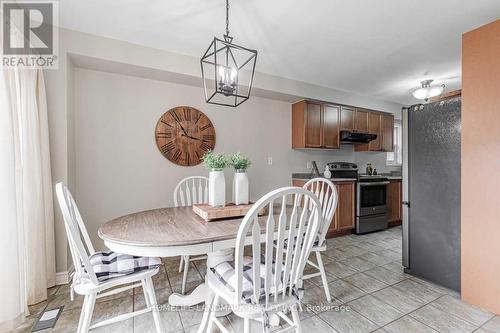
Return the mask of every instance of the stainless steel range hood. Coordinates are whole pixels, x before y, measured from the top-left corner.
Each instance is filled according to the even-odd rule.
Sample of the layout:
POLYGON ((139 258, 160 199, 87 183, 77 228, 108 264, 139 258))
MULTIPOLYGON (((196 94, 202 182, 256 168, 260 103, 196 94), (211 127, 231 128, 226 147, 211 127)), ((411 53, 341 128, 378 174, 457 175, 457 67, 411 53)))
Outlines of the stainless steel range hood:
POLYGON ((353 144, 362 143, 367 143, 377 138, 377 135, 375 134, 362 133, 342 130, 340 133, 340 139, 341 143, 349 143, 353 144))

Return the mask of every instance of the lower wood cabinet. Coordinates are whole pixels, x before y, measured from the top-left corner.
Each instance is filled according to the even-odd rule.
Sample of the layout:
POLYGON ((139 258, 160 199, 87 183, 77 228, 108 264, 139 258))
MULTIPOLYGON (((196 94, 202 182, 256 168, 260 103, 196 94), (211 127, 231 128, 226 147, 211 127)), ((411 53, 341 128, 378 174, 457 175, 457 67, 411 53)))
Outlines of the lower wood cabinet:
MULTIPOLYGON (((327 238, 330 238, 349 231, 355 228, 355 182, 335 182, 339 198, 338 199, 338 204, 337 209, 329 228, 327 238)), ((294 179, 292 182, 293 186, 301 187, 307 182, 304 180, 298 180, 294 179)))
POLYGON ((333 233, 355 228, 355 182, 339 182, 334 185, 336 185, 339 198, 338 203, 336 214, 334 216, 334 220, 330 226, 328 234, 334 235, 333 233))
POLYGON ((388 222, 400 222, 402 219, 402 180, 390 180, 390 181, 387 187, 387 196, 388 218, 388 222))

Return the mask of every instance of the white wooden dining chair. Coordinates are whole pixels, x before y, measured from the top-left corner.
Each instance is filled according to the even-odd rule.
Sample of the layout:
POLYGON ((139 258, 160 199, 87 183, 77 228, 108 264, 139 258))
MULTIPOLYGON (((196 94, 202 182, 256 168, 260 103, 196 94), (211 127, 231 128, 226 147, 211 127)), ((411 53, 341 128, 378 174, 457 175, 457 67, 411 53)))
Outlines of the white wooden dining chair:
MULTIPOLYGON (((92 264, 92 255, 97 253, 94 249, 84 223, 74 200, 68 188, 62 183, 57 183, 56 188, 56 193, 63 217, 75 271, 71 288, 71 296, 73 292, 85 296, 78 325, 77 333, 85 333, 93 329, 128 319, 148 312, 152 313, 157 333, 163 333, 164 331, 156 299, 152 277, 160 271, 158 267, 137 270, 135 266, 131 273, 125 275, 110 277, 103 281, 99 279, 92 264), (96 299, 119 293, 142 285, 147 308, 141 310, 116 316, 102 321, 91 326, 90 325, 96 299)), ((135 259, 151 259, 146 257, 127 257, 135 259)), ((125 256, 118 253, 117 256, 125 256)))
POLYGON ((280 316, 286 323, 283 332, 293 329, 297 332, 302 332, 298 311, 300 303, 303 270, 320 226, 320 206, 318 198, 308 190, 296 187, 285 187, 273 191, 265 195, 253 205, 241 222, 236 239, 235 260, 230 262, 225 261, 207 270, 206 281, 210 291, 205 307, 204 315, 198 332, 211 332, 215 323, 222 332, 229 332, 216 317, 217 308, 223 300, 229 304, 233 312, 244 319, 244 333, 250 332, 250 320, 260 321, 264 332, 269 332, 271 316, 280 316), (252 257, 244 256, 245 244, 251 247, 252 257), (258 215, 263 209, 267 210, 263 216, 258 215), (290 199, 293 205, 286 206, 290 199), (286 314, 291 311, 291 318, 286 314))
MULTIPOLYGON (((186 206, 190 206, 194 204, 199 204, 208 203, 208 178, 203 176, 193 176, 182 179, 177 185, 174 190, 174 207, 186 206)), ((191 261, 204 260, 208 257, 206 255, 202 256, 192 257, 192 258, 188 255, 184 255, 180 257, 179 272, 184 271, 182 280, 181 293, 184 294, 186 286, 188 274, 189 264, 191 261)))
POLYGON ((315 252, 317 263, 307 259, 307 264, 317 269, 318 272, 307 274, 303 276, 303 280, 321 276, 323 286, 326 296, 328 302, 331 302, 331 296, 329 290, 328 283, 323 261, 321 256, 321 252, 326 251, 327 247, 325 238, 331 223, 338 204, 338 194, 335 185, 330 180, 323 178, 313 178, 304 184, 303 188, 313 192, 318 197, 321 208, 321 222, 317 238, 312 248, 312 252, 315 252))

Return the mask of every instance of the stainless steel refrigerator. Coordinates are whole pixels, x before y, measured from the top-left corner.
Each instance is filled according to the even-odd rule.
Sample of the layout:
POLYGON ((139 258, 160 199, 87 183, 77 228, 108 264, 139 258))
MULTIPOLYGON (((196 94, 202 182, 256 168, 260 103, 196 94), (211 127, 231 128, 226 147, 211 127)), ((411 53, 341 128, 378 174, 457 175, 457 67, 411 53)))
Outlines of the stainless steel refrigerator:
POLYGON ((409 273, 454 290, 460 291, 460 153, 461 127, 461 97, 456 97, 445 101, 413 106, 403 109, 403 260, 403 267, 409 273))

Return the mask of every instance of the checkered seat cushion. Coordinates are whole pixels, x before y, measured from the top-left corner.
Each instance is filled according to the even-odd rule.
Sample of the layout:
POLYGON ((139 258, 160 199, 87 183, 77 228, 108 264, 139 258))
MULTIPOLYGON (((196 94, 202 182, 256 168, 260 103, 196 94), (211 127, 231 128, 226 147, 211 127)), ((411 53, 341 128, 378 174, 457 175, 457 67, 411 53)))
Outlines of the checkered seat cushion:
POLYGON ((161 259, 153 257, 146 257, 134 256, 126 254, 117 253, 110 251, 106 252, 103 251, 94 253, 89 259, 91 264, 99 282, 102 282, 114 278, 128 275, 143 270, 157 268, 162 264, 161 259))
MULTIPOLYGON (((265 266, 263 258, 261 258, 260 279, 260 296, 259 300, 255 300, 253 293, 253 258, 249 256, 243 256, 243 271, 242 294, 243 300, 247 303, 257 303, 265 297, 265 282, 264 278, 265 272, 265 266)), ((235 261, 226 261, 210 268, 210 269, 222 284, 232 292, 234 292, 236 288, 236 282, 235 261)), ((294 296, 295 292, 293 292, 294 296)), ((274 266, 273 271, 274 273, 274 266)))
MULTIPOLYGON (((284 248, 286 249, 288 246, 288 238, 284 240, 284 248)), ((313 244, 313 246, 318 246, 319 244, 319 240, 317 237, 315 241, 313 244)), ((277 240, 274 240, 274 244, 275 246, 279 243, 278 242, 277 240)), ((302 240, 302 244, 300 245, 302 245, 304 241, 304 237, 302 240)), ((295 241, 297 237, 296 235, 295 239, 295 241)))

